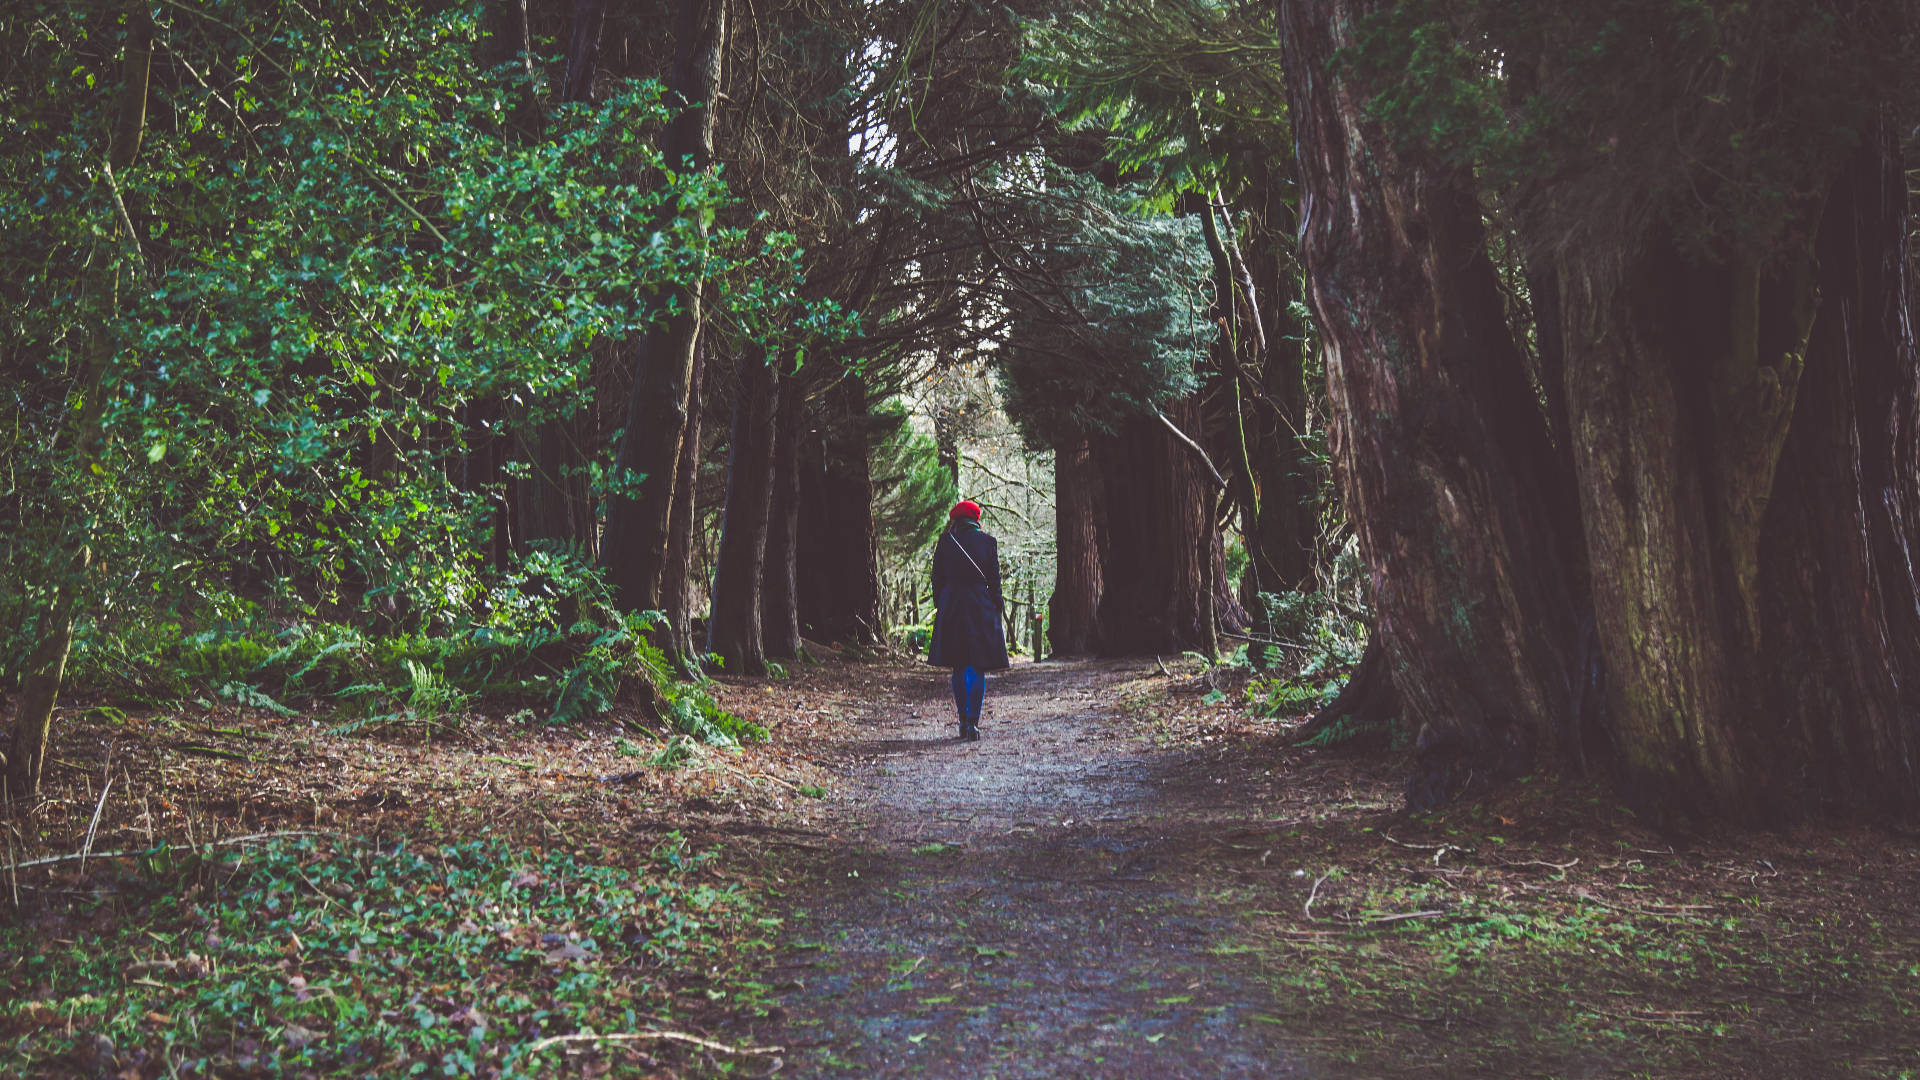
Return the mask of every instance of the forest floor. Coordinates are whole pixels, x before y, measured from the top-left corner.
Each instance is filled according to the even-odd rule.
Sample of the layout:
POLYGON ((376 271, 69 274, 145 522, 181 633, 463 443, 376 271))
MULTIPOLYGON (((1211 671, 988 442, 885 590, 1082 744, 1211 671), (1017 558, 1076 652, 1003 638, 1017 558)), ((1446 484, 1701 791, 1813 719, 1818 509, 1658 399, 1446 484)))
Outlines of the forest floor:
POLYGON ((306 718, 219 708, 131 715, 96 708, 65 720, 44 806, 8 819, 0 920, 0 1075, 555 1075, 879 1077, 1920 1077, 1920 841, 1908 832, 1827 826, 1758 834, 1660 835, 1595 790, 1515 785, 1481 805, 1416 817, 1399 810, 1405 760, 1286 747, 1287 722, 1259 721, 1243 706, 1237 673, 1187 660, 1024 663, 990 680, 981 742, 956 741, 944 671, 836 657, 775 680, 719 679, 716 695, 773 734, 740 752, 645 741, 617 722, 555 730, 524 717, 472 717, 452 729, 369 737, 306 718))

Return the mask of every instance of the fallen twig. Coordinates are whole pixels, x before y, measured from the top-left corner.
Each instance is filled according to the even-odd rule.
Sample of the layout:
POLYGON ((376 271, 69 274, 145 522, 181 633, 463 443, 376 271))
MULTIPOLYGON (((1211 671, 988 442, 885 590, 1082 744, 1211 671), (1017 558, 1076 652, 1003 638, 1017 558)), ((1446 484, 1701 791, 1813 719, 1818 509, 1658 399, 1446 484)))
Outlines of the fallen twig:
MULTIPOLYGON (((20 869, 88 858, 98 859, 119 858, 142 855, 159 850, 159 848, 127 849, 89 854, 85 852, 46 857, 9 864, 8 869, 10 873, 20 869)), ((313 835, 337 835, 333 830, 292 830, 288 831, 249 834, 210 842, 202 846, 211 847, 228 846, 274 838, 313 835)))
POLYGON ((1159 656, 1156 654, 1155 661, 1160 675, 1169 678, 1173 678, 1172 674, 1166 667, 1159 656))
POLYGON ((1402 842, 1388 834, 1382 833, 1383 838, 1394 845, 1411 850, 1434 851, 1433 865, 1438 866, 1448 852, 1457 852, 1467 855, 1475 855, 1475 849, 1447 843, 1425 844, 1402 842))
POLYGON ((86 862, 90 855, 105 802, 113 785, 113 778, 109 774, 105 780, 102 791, 89 825, 80 854, 81 871, 84 875, 86 862))
POLYGON ((264 760, 256 755, 227 750, 203 744, 191 743, 178 743, 171 748, 178 752, 208 757, 257 763, 264 760))
POLYGON ((1303 907, 1303 916, 1311 922, 1311 908, 1317 896, 1317 892, 1321 886, 1332 874, 1332 869, 1321 875, 1314 883, 1307 899, 1303 907))
POLYGON ((640 1032, 603 1034, 581 1033, 548 1037, 529 1046, 530 1052, 538 1051, 554 1045, 581 1042, 620 1042, 661 1040, 683 1042, 726 1054, 762 1056, 784 1053, 784 1047, 737 1047, 685 1033, 660 1029, 650 1029, 640 1032))
POLYGON ((1592 903, 1605 909, 1625 914, 1640 914, 1643 913, 1631 908, 1611 904, 1600 899, 1584 888, 1576 888, 1570 892, 1574 898, 1592 903))
POLYGON ((1500 860, 1496 864, 1503 868, 1536 867, 1548 868, 1564 872, 1577 864, 1581 861, 1577 857, 1566 863, 1555 863, 1543 860, 1509 861, 1500 860))
POLYGON ((1408 920, 1434 918, 1446 915, 1447 911, 1437 909, 1370 917, 1362 919, 1352 919, 1347 921, 1366 924, 1382 924, 1408 920))

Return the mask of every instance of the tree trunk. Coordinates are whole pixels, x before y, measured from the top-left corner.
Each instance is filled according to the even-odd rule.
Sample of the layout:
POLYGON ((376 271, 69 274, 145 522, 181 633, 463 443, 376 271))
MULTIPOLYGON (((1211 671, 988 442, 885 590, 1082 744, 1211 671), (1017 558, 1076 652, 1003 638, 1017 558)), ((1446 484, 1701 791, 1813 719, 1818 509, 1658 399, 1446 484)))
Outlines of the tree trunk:
POLYGON ((1916 525, 1915 357, 1907 320, 1906 207, 1897 144, 1884 121, 1837 178, 1811 249, 1732 254, 1716 264, 1689 257, 1657 231, 1613 274, 1604 261, 1560 260, 1571 421, 1593 577, 1598 640, 1613 678, 1613 729, 1630 794, 1658 814, 1769 821, 1794 802, 1832 802, 1884 811, 1915 804, 1913 677, 1920 674, 1920 599, 1909 556, 1916 525))
POLYGON ((807 442, 801 480, 800 538, 797 546, 799 615, 802 626, 821 640, 876 644, 881 631, 880 596, 870 463, 872 421, 868 413, 866 388, 858 376, 844 375, 829 393, 821 429, 807 442))
MULTIPOLYGON (((1280 24, 1302 190, 1302 253, 1326 360, 1336 471, 1372 577, 1381 637, 1403 706, 1422 729, 1422 769, 1433 775, 1484 777, 1523 770, 1557 747, 1576 761, 1585 743, 1575 706, 1581 635, 1571 575, 1578 548, 1543 511, 1568 498, 1572 480, 1556 473, 1544 422, 1506 323, 1494 269, 1486 256, 1478 206, 1461 184, 1428 175, 1398 159, 1364 108, 1367 90, 1350 84, 1334 57, 1360 21, 1386 6, 1384 0, 1280 0, 1280 24)), ((1436 798, 1456 796, 1458 782, 1446 781, 1436 798)))
POLYGON ((43 774, 46 749, 50 739, 53 714, 71 650, 74 633, 74 614, 68 590, 61 590, 48 607, 49 627, 27 661, 27 674, 22 680, 15 724, 7 754, 0 756, 6 775, 6 794, 11 799, 31 799, 37 796, 43 774))
POLYGON ((706 334, 696 339, 696 353, 690 381, 688 419, 683 430, 669 524, 668 554, 663 565, 663 612, 670 640, 668 652, 683 672, 697 671, 698 655, 692 633, 694 594, 692 568, 695 527, 698 513, 697 484, 701 447, 703 402, 707 359, 706 334))
MULTIPOLYGON (((685 424, 695 345, 701 321, 702 290, 697 283, 663 290, 657 303, 671 313, 641 335, 634 351, 632 382, 623 434, 615 456, 613 473, 622 484, 608 497, 603 560, 619 603, 630 611, 658 609, 682 430, 685 424)), ((676 20, 675 61, 669 84, 682 109, 667 126, 660 146, 669 168, 696 171, 708 169, 713 155, 713 102, 719 88, 727 29, 725 0, 680 0, 676 20)))
MULTIPOLYGON (((1212 623, 1220 633, 1244 634, 1251 624, 1248 612, 1239 602, 1234 583, 1228 573, 1226 565, 1225 532, 1222 528, 1210 526, 1207 544, 1210 567, 1209 574, 1212 584, 1212 623)), ((1210 513, 1209 521, 1217 522, 1219 516, 1210 513)), ((1211 502, 1219 503, 1217 498, 1211 502)))
MULTIPOLYGON (((1098 618, 1099 647, 1104 655, 1162 654, 1207 649, 1213 640, 1211 552, 1212 534, 1210 481, 1194 456, 1156 418, 1130 418, 1117 436, 1100 439, 1095 456, 1109 516, 1108 542, 1104 545, 1098 618)), ((1198 430, 1199 404, 1190 400, 1165 409, 1171 421, 1187 430, 1198 430)))
POLYGON ((719 655, 729 671, 752 676, 767 674, 762 641, 761 587, 767 547, 775 448, 774 416, 778 386, 775 366, 771 358, 749 359, 742 357, 735 366, 739 376, 729 440, 728 479, 720 545, 716 562, 707 645, 708 652, 719 655))
POLYGON ((1101 556, 1095 519, 1101 510, 1099 497, 1101 482, 1100 473, 1095 469, 1088 440, 1083 436, 1055 449, 1056 582, 1048 603, 1048 636, 1053 656, 1081 656, 1098 651, 1098 614, 1101 591, 1101 556))
MULTIPOLYGON (((74 490, 58 509, 64 518, 59 533, 74 542, 71 558, 57 557, 67 581, 54 581, 37 629, 41 636, 27 660, 8 753, 0 758, 6 770, 5 797, 16 801, 37 799, 53 717, 73 643, 79 595, 92 568, 91 538, 84 493, 74 490)), ((105 390, 116 353, 112 330, 124 290, 141 259, 138 237, 127 231, 130 223, 123 208, 104 232, 115 251, 97 251, 92 254, 91 289, 101 306, 86 334, 86 359, 73 388, 77 407, 70 413, 66 432, 70 448, 66 465, 76 477, 97 466, 94 456, 101 437, 105 390)), ((155 44, 155 26, 145 3, 130 4, 115 125, 107 149, 104 177, 119 204, 118 178, 134 166, 143 141, 155 44)))
POLYGON ((775 415, 774 479, 763 580, 762 610, 764 653, 769 659, 798 660, 802 648, 796 588, 796 551, 799 529, 802 446, 807 412, 807 398, 803 376, 797 373, 784 377, 775 415))
POLYGON ((1821 306, 1810 338, 1791 430, 1781 457, 1760 554, 1762 612, 1768 760, 1781 788, 1802 802, 1880 816, 1913 809, 1920 793, 1920 583, 1915 580, 1915 538, 1920 532, 1920 390, 1909 308, 1914 281, 1902 248, 1910 220, 1898 128, 1884 111, 1832 193, 1818 242, 1821 306))
POLYGON ((594 557, 595 534, 592 502, 586 470, 588 457, 576 438, 572 424, 557 418, 526 426, 523 420, 515 441, 519 458, 529 466, 527 475, 511 481, 510 505, 513 522, 512 540, 522 552, 536 546, 575 550, 591 563, 594 557))
MULTIPOLYGON (((527 466, 526 474, 507 483, 508 532, 513 549, 522 552, 538 547, 573 550, 590 562, 595 559, 598 534, 588 474, 590 455, 578 438, 577 425, 561 416, 530 423, 527 407, 519 407, 512 417, 514 454, 527 466)), ((603 12, 599 3, 577 3, 563 89, 563 101, 585 101, 592 84, 603 12)), ((497 4, 489 13, 488 35, 481 48, 490 63, 500 63, 518 56, 530 65, 531 44, 524 5, 514 0, 497 4)), ((524 121, 538 116, 539 106, 529 93, 514 95, 515 115, 524 121)))
POLYGON ((1263 296, 1269 297, 1267 346, 1259 372, 1261 399, 1251 413, 1252 464, 1258 486, 1258 507, 1247 536, 1249 563, 1240 594, 1241 604, 1256 612, 1256 594, 1305 590, 1312 586, 1318 525, 1315 501, 1319 488, 1312 448, 1300 438, 1307 429, 1306 330, 1292 307, 1304 299, 1298 274, 1276 254, 1260 261, 1267 271, 1263 296))

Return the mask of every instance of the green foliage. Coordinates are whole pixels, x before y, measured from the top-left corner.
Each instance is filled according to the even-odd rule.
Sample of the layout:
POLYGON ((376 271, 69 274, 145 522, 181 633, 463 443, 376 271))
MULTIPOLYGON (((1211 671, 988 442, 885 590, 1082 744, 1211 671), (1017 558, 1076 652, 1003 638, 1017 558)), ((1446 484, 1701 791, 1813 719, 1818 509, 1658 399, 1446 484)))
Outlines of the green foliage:
MULTIPOLYGON (((62 591, 81 613, 75 675, 124 689, 179 693, 162 667, 213 692, 236 680, 277 701, 370 686, 402 716, 451 708, 460 694, 545 682, 562 717, 603 710, 638 635, 625 621, 542 609, 577 605, 583 585, 553 577, 563 553, 537 552, 499 572, 488 555, 501 486, 461 486, 474 439, 507 449, 506 475, 526 475, 515 434, 589 405, 594 344, 631 336, 661 318, 666 285, 705 278, 745 284, 718 291, 716 318, 783 347, 840 331, 847 320, 832 304, 801 304, 796 292, 799 253, 791 236, 710 227, 727 194, 715 175, 664 171, 649 135, 669 117, 656 84, 613 84, 593 102, 547 110, 538 140, 523 136, 511 118, 532 89, 515 69, 479 66, 481 6, 357 8, 339 18, 220 0, 162 10, 147 133, 136 164, 110 177, 102 163, 116 108, 125 30, 114 7, 19 4, 0 14, 0 31, 16 49, 0 92, 6 135, 0 154, 0 311, 7 327, 0 381, 9 419, 0 429, 0 628, 0 690, 16 681, 62 591)), ((604 490, 611 444, 587 464, 604 490)))
POLYGON ((629 1031, 668 1012, 677 974, 703 971, 723 954, 718 935, 753 915, 741 895, 696 881, 707 856, 691 854, 676 833, 631 869, 583 861, 570 853, 523 850, 497 840, 383 847, 347 840, 278 841, 207 858, 163 847, 147 854, 142 917, 111 923, 84 944, 41 941, 22 923, 0 928, 0 947, 19 962, 0 978, 0 1024, 25 1034, 0 1049, 0 1070, 25 1076, 82 1041, 105 1035, 124 1053, 144 1048, 184 1075, 479 1075, 497 1067, 505 1077, 552 1073, 561 1068, 559 1050, 531 1051, 539 1038, 582 1030, 629 1031))
POLYGON ((764 727, 726 711, 712 699, 703 683, 676 681, 671 664, 658 647, 641 637, 631 636, 621 644, 631 649, 643 675, 658 692, 664 720, 678 732, 698 739, 710 745, 731 745, 744 741, 764 741, 769 735, 764 727))
POLYGON ((930 648, 932 637, 932 625, 930 620, 916 625, 897 628, 895 632, 901 648, 911 652, 921 653, 930 648))
POLYGON ((1200 384, 1196 366, 1205 356, 1218 330, 1207 318, 1212 270, 1197 221, 1143 212, 1138 206, 1138 189, 1118 190, 1049 162, 1041 166, 1041 183, 1015 206, 1023 229, 1036 240, 1031 255, 1051 291, 1025 290, 1009 299, 1014 329, 999 352, 997 366, 1008 412, 1034 446, 1051 446, 1062 434, 1115 431, 1127 416, 1152 411, 1195 390, 1200 384))
POLYGON ((1265 639, 1248 646, 1265 650, 1265 668, 1272 676, 1251 682, 1247 690, 1248 702, 1257 714, 1269 718, 1292 717, 1315 711, 1333 701, 1360 660, 1368 637, 1365 622, 1340 604, 1334 592, 1289 592, 1278 594, 1264 593, 1257 595, 1259 626, 1265 639))
POLYGON ((887 434, 876 444, 870 461, 875 491, 874 512, 876 533, 885 556, 896 561, 913 559, 936 537, 946 521, 947 512, 959 499, 959 489, 951 473, 941 463, 933 439, 911 429, 906 406, 892 401, 872 413, 879 423, 886 425, 887 434))
POLYGON ((75 678, 91 685, 119 684, 130 697, 155 703, 206 694, 285 715, 297 706, 336 713, 336 733, 372 732, 394 727, 450 728, 479 696, 496 703, 543 703, 548 723, 565 724, 604 714, 635 685, 648 687, 671 728, 716 745, 764 739, 766 730, 723 711, 700 684, 681 682, 661 651, 646 639, 658 613, 624 614, 617 609, 599 572, 566 551, 536 551, 516 562, 484 599, 444 633, 395 633, 377 637, 354 625, 301 622, 271 633, 257 627, 188 633, 176 622, 142 628, 137 634, 106 636, 96 626, 75 678))
POLYGON ((1019 71, 1070 129, 1106 132, 1104 156, 1131 179, 1145 180, 1156 194, 1224 188, 1229 196, 1243 184, 1263 182, 1266 172, 1285 172, 1291 144, 1272 6, 1204 0, 1124 0, 1066 11, 1025 24, 1026 52, 1019 71))

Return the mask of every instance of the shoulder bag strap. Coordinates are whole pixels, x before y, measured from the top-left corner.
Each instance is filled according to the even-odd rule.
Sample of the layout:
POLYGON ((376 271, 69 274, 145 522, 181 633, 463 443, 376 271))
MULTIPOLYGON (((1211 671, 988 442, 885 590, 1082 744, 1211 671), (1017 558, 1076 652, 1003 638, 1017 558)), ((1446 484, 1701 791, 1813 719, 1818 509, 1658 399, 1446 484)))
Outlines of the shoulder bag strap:
POLYGON ((945 535, 962 554, 973 567, 980 576, 982 585, 987 583, 987 576, 974 559, 959 542, 955 534, 950 531, 945 535))

